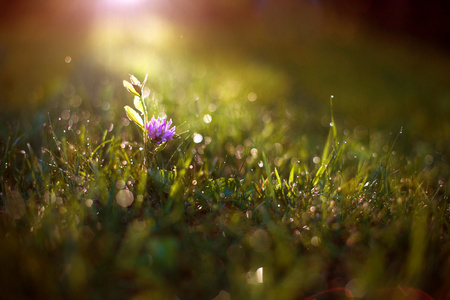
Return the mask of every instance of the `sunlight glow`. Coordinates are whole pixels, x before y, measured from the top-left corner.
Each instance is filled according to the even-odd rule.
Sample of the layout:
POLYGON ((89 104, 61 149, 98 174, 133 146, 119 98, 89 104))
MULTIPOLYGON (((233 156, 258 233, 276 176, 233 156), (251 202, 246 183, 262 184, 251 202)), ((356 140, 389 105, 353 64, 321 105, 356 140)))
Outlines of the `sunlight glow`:
POLYGON ((101 0, 100 2, 102 5, 113 6, 127 7, 131 7, 135 6, 140 5, 146 2, 145 0, 101 0))

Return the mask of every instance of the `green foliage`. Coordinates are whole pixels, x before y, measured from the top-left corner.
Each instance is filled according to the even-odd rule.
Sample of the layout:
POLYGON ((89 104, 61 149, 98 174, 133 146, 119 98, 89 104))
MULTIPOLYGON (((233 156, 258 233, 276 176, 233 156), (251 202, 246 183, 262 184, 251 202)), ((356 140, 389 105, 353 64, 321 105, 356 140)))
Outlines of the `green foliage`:
MULTIPOLYGON (((264 137, 266 145, 260 149, 236 134, 230 140, 229 133, 217 131, 210 145, 192 143, 188 135, 157 153, 148 167, 142 164, 145 157, 142 140, 136 139, 132 127, 117 123, 113 130, 102 130, 108 122, 99 117, 97 123, 80 121, 75 124, 62 120, 54 121, 51 114, 42 128, 43 140, 40 151, 35 151, 23 135, 3 135, 1 146, 1 243, 0 262, 3 274, 9 274, 2 282, 5 298, 149 298, 211 299, 219 295, 240 299, 298 299, 330 288, 345 287, 355 291, 349 283, 358 282, 360 295, 374 295, 382 288, 400 285, 416 287, 436 296, 445 295, 445 282, 450 266, 448 260, 450 241, 448 233, 448 190, 438 173, 432 173, 406 156, 395 156, 395 140, 382 157, 369 155, 357 140, 347 136, 344 142, 339 134, 332 113, 330 130, 321 154, 311 163, 291 158, 288 153, 312 151, 305 146, 287 146, 282 150, 265 146, 280 140, 281 135, 263 137, 259 131, 247 132, 256 140, 264 137), (273 158, 284 157, 284 164, 273 158)), ((240 119, 224 118, 216 126, 239 126, 240 119)))

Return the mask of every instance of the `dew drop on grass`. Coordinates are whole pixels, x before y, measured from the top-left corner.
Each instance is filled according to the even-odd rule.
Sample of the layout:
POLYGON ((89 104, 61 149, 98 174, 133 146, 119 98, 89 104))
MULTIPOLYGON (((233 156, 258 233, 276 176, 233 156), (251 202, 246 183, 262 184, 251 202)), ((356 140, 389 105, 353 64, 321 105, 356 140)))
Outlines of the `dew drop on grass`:
POLYGON ((263 165, 263 161, 259 161, 258 164, 258 166, 262 168, 264 164, 263 165))
POLYGON ((86 207, 90 207, 89 208, 93 205, 93 200, 91 199, 86 199, 85 202, 86 207))
POLYGON ((119 189, 124 189, 125 187, 125 181, 122 180, 118 180, 116 183, 116 187, 119 189))
POLYGON ((217 108, 217 106, 216 105, 211 103, 211 104, 208 105, 208 110, 211 112, 215 112, 217 108))
POLYGON ((249 101, 253 102, 257 100, 257 94, 253 92, 251 92, 247 95, 249 96, 247 97, 249 101))
POLYGON ((206 113, 203 117, 203 121, 207 124, 211 123, 212 119, 211 115, 207 114, 206 113))
POLYGON ((110 108, 110 103, 106 101, 102 103, 101 106, 102 110, 104 111, 108 111, 110 108))
POLYGON ((257 269, 256 274, 256 278, 258 283, 263 283, 263 267, 261 267, 257 269))
POLYGON ((122 190, 120 190, 116 195, 116 200, 117 204, 123 207, 129 207, 134 201, 134 196, 132 192, 126 189, 122 190))
POLYGON ((194 143, 198 143, 202 142, 203 138, 204 137, 200 134, 196 133, 194 133, 193 139, 194 143))

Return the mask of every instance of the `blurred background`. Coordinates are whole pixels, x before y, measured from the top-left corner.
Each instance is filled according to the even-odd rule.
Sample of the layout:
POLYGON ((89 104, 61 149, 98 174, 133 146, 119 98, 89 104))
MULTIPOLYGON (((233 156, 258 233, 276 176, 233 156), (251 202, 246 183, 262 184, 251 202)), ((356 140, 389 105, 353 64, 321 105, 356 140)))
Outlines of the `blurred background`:
MULTIPOLYGON (((239 116, 240 120, 262 120, 265 124, 288 120, 287 138, 299 138, 298 132, 325 137, 329 121, 329 97, 334 94, 334 111, 341 134, 353 134, 364 143, 370 144, 374 134, 396 135, 403 126, 402 150, 428 153, 445 163, 450 139, 450 37, 449 1, 440 0, 426 1, 402 0, 391 1, 353 0, 224 0, 218 1, 196 0, 161 0, 19 1, 0 0, 0 106, 4 124, 14 124, 14 120, 41 120, 52 108, 60 112, 81 107, 96 109, 107 114, 110 108, 121 107, 130 99, 120 84, 130 73, 142 78, 149 73, 148 85, 161 101, 161 111, 194 107, 189 112, 201 119, 205 112, 214 119, 220 107, 233 104, 227 112, 239 116)), ((108 115, 111 122, 123 117, 123 111, 108 115)), ((81 113, 74 121, 82 120, 81 113)))

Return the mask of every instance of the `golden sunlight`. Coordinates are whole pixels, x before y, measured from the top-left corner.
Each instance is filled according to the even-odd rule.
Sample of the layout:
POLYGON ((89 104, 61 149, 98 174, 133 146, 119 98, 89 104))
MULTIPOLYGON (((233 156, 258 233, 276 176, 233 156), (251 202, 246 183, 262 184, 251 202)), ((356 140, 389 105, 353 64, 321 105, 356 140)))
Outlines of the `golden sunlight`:
POLYGON ((148 2, 149 1, 141 0, 100 0, 99 3, 100 5, 109 6, 120 6, 121 8, 126 7, 133 8, 136 6, 141 5, 146 2, 148 2))

